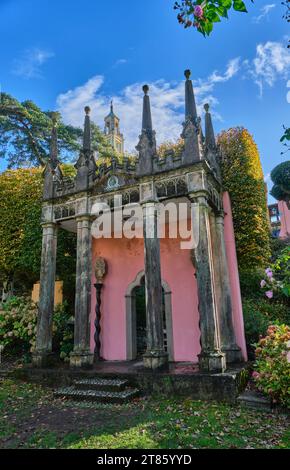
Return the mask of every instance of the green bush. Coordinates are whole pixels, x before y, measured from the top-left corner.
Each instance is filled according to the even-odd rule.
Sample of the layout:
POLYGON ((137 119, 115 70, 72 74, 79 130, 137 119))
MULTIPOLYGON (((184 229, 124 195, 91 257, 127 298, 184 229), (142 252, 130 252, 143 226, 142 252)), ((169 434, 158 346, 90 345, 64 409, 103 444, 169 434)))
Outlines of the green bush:
POLYGON ((265 273, 263 269, 259 269, 254 269, 248 270, 244 269, 239 271, 240 284, 242 297, 245 298, 260 298, 265 297, 260 287, 261 280, 265 273))
POLYGON ((274 323, 281 323, 290 324, 290 311, 289 306, 282 302, 274 301, 270 301, 265 298, 243 298, 243 308, 245 331, 247 347, 250 358, 253 357, 254 351, 254 347, 253 345, 259 341, 260 337, 265 335, 269 326, 274 323))
MULTIPOLYGON (((23 297, 12 297, 0 308, 0 344, 4 346, 6 354, 13 355, 28 355, 34 350, 35 346, 37 318, 38 309, 36 304, 32 302, 29 298, 23 297)), ((67 360, 69 354, 73 347, 73 325, 67 303, 56 307, 53 318, 53 350, 60 355, 61 359, 67 360)))
POLYGON ((24 297, 11 297, 0 310, 0 344, 4 345, 6 353, 21 354, 31 352, 35 345, 35 338, 37 318, 37 307, 31 300, 24 297))
POLYGON ((68 304, 65 302, 57 306, 54 313, 53 322, 53 349, 60 354, 60 358, 66 361, 69 359, 69 354, 73 349, 74 330, 73 326, 73 322, 68 308, 68 304))
POLYGON ((273 325, 268 328, 266 337, 261 339, 258 343, 256 349, 256 361, 254 367, 253 377, 258 388, 262 392, 270 396, 273 402, 278 402, 285 406, 290 408, 290 328, 285 325, 273 325))

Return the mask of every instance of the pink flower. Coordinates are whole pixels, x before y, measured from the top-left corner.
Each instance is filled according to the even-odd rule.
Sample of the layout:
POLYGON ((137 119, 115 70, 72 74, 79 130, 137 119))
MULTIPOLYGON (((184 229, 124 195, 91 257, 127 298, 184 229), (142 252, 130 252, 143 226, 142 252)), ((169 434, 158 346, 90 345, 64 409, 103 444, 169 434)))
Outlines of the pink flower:
POLYGON ((273 273, 271 269, 272 268, 267 268, 265 271, 266 274, 268 278, 272 278, 273 277, 273 273))
POLYGON ((265 280, 261 280, 260 287, 261 285, 261 289, 262 288, 266 286, 266 281, 265 280))
POLYGON ((200 5, 196 5, 194 9, 194 14, 197 18, 201 18, 203 15, 203 9, 200 5))
POLYGON ((252 374, 252 377, 255 379, 259 379, 260 375, 258 372, 254 371, 252 374))
POLYGON ((265 294, 267 298, 272 299, 273 297, 273 291, 270 290, 265 293, 265 294))

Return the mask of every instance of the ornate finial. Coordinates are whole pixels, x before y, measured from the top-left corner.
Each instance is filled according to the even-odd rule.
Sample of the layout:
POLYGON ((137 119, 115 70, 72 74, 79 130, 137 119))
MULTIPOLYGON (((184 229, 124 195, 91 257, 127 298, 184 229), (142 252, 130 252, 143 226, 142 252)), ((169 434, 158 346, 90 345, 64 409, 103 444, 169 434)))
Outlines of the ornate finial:
POLYGON ((209 110, 209 105, 207 102, 205 105, 204 103, 204 108, 206 112, 207 114, 209 110))
POLYGON ((85 106, 84 110, 87 116, 88 115, 89 115, 91 111, 91 108, 89 106, 85 106))
POLYGON ((111 113, 113 113, 113 100, 112 98, 110 105, 111 113))
POLYGON ((142 89, 143 89, 144 94, 147 95, 149 90, 149 86, 148 85, 144 85, 142 89))
POLYGON ((191 73, 190 69, 186 69, 188 70, 185 70, 184 74, 187 80, 189 80, 191 75, 191 73))

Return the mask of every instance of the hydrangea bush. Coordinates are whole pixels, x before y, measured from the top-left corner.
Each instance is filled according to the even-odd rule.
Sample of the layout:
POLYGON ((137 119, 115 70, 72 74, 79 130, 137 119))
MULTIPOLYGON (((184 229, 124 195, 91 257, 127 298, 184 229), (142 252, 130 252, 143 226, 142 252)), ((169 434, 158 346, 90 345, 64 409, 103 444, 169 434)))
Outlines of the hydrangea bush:
POLYGON ((270 396, 273 403, 280 403, 285 406, 290 408, 290 328, 285 325, 272 325, 268 328, 266 337, 260 339, 256 346, 256 360, 253 375, 254 380, 259 390, 264 393, 270 396))
POLYGON ((290 298, 290 246, 287 246, 281 253, 278 257, 275 263, 266 269, 264 279, 261 280, 260 287, 265 291, 265 295, 268 299, 272 299, 275 293, 279 295, 285 296, 286 298, 290 298))
POLYGON ((24 297, 11 297, 2 307, 0 310, 0 343, 8 352, 23 353, 28 352, 33 350, 35 345, 35 340, 37 317, 37 307, 31 300, 24 297))
MULTIPOLYGON (((4 351, 12 355, 21 355, 33 352, 35 345, 36 336, 37 316, 38 309, 36 304, 26 297, 11 297, 0 309, 0 345, 4 346, 4 351)), ((59 305, 55 308, 53 320, 53 350, 60 354, 60 358, 66 361, 73 346, 73 323, 66 303, 59 305)))

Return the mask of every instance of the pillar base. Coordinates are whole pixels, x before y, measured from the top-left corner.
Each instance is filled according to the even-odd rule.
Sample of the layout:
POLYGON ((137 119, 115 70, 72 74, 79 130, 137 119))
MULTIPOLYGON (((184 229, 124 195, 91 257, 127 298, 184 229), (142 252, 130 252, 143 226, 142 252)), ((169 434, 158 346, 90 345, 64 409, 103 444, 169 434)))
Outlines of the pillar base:
POLYGON ((83 351, 77 352, 74 351, 70 353, 70 367, 73 368, 90 368, 93 366, 94 356, 90 351, 83 351))
POLYGON ((224 353, 216 351, 212 351, 214 352, 202 352, 199 356, 198 354, 199 362, 199 367, 200 371, 205 372, 219 372, 223 373, 226 369, 226 357, 224 353))
POLYGON ((164 352, 160 351, 147 351, 143 356, 143 364, 145 368, 151 369, 153 370, 158 369, 167 365, 168 361, 168 354, 164 352))
POLYGON ((55 354, 50 351, 34 351, 32 354, 32 363, 33 367, 38 368, 47 368, 54 365, 56 359, 55 354))
POLYGON ((244 362, 243 361, 243 357, 242 352, 239 346, 235 345, 228 347, 224 347, 223 346, 222 351, 226 356, 226 360, 227 364, 244 362))

